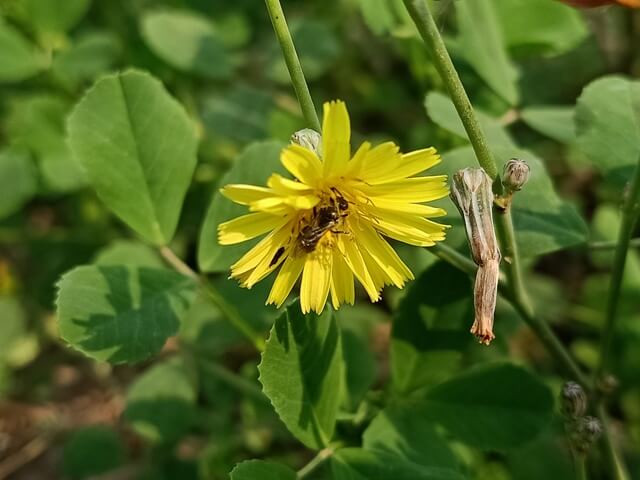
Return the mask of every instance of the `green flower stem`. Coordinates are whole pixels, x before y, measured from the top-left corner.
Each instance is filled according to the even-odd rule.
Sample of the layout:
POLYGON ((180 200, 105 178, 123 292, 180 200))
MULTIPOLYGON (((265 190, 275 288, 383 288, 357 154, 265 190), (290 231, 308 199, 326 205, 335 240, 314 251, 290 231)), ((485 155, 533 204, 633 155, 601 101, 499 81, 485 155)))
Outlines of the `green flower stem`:
POLYGON ((615 250, 611 281, 609 290, 605 320, 601 344, 600 362, 596 372, 596 382, 607 371, 612 341, 615 331, 619 300, 624 270, 632 234, 640 212, 640 159, 639 159, 623 208, 622 224, 619 231, 617 243, 615 250))
MULTIPOLYGON (((441 77, 444 81, 450 96, 467 133, 480 165, 491 178, 496 180, 498 176, 498 169, 481 127, 476 117, 471 103, 454 66, 433 17, 425 0, 403 0, 406 7, 432 56, 435 65, 441 77)), ((499 180, 494 185, 498 190, 497 194, 502 192, 502 187, 499 180)))
POLYGON ((328 447, 323 449, 308 463, 297 472, 296 479, 302 479, 307 478, 329 459, 334 453, 334 448, 328 447))
POLYGON ((185 263, 167 246, 164 246, 159 248, 159 252, 166 262, 178 272, 195 280, 232 325, 248 339, 251 341, 258 351, 262 352, 266 346, 263 338, 242 316, 235 307, 228 302, 224 297, 205 277, 201 276, 185 263))
POLYGON ((279 0, 265 0, 267 9, 278 41, 280 45, 287 68, 304 117, 308 127, 321 133, 321 126, 299 59, 279 0))

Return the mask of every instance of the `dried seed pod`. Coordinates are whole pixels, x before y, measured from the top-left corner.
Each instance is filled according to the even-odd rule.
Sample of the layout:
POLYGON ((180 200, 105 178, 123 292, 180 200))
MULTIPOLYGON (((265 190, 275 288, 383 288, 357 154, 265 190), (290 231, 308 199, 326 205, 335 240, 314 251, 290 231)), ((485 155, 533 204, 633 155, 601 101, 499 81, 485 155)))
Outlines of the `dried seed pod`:
POLYGON ((569 381, 563 386, 561 394, 561 409, 563 414, 568 418, 574 419, 582 416, 586 413, 587 407, 587 396, 583 388, 578 383, 569 381))
POLYGON ((494 229, 492 211, 493 203, 492 180, 482 169, 467 168, 454 173, 453 178, 451 197, 463 219, 473 259, 479 268, 475 278, 474 295, 475 320, 470 332, 479 338, 480 342, 488 345, 495 337, 493 333, 493 325, 499 276, 499 263, 501 257, 494 229))
POLYGON ((322 139, 321 134, 312 129, 307 128, 298 131, 294 133, 291 137, 291 143, 297 144, 310 150, 314 152, 318 157, 322 157, 322 139))
POLYGON ((505 164, 503 172, 503 178, 502 180, 506 190, 510 193, 521 190, 528 180, 530 172, 530 168, 526 161, 517 158, 513 158, 505 164))

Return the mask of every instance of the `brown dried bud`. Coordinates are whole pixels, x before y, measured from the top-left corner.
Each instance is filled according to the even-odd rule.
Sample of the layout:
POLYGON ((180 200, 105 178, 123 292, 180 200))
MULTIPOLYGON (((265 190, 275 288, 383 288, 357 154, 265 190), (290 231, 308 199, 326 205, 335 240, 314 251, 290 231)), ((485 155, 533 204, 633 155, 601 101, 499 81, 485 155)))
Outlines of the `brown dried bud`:
POLYGON ((530 168, 524 160, 513 158, 505 164, 503 172, 503 184, 506 190, 510 193, 521 190, 528 180, 530 172, 530 168))
POLYGON ((587 396, 583 388, 577 382, 567 382, 563 387, 561 394, 561 408, 562 412, 566 417, 574 419, 578 417, 582 417, 586 412, 587 408, 587 396))
POLYGON ((451 191, 451 198, 458 209, 463 219, 472 256, 474 261, 479 267, 475 278, 474 295, 475 320, 470 332, 478 337, 481 343, 488 345, 495 337, 493 333, 493 325, 499 276, 499 263, 501 257, 494 229, 492 214, 493 199, 492 182, 489 176, 481 169, 467 168, 454 173, 451 191))
POLYGON ((322 157, 322 138, 320 134, 314 130, 306 128, 296 132, 291 136, 291 143, 297 144, 310 150, 314 152, 318 157, 322 157))

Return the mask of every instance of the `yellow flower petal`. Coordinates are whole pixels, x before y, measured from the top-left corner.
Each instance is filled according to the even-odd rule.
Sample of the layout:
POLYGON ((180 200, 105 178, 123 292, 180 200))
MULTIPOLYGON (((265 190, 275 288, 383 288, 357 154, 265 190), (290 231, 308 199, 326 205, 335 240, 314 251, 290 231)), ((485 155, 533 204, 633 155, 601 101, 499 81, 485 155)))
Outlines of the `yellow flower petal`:
POLYGON ((375 229, 392 238, 412 245, 421 246, 433 246, 435 242, 444 240, 447 226, 422 218, 411 215, 396 212, 392 214, 387 214, 380 210, 376 216, 375 229))
POLYGON ((303 256, 293 257, 289 256, 284 262, 275 280, 266 303, 269 304, 275 304, 278 309, 285 301, 302 272, 305 263, 305 259, 303 256))
POLYGON ((439 163, 441 159, 434 148, 429 148, 402 155, 398 158, 398 156, 392 156, 376 170, 371 171, 366 178, 367 183, 373 185, 400 180, 421 173, 439 163))
POLYGON ((345 103, 341 101, 329 102, 324 104, 323 128, 322 136, 323 144, 323 169, 324 179, 343 175, 350 156, 350 120, 345 103))
POLYGON ((273 191, 279 195, 286 196, 300 194, 307 194, 313 191, 313 188, 301 182, 288 179, 278 174, 273 174, 268 178, 267 184, 273 191))
POLYGON ((366 251, 380 268, 384 276, 388 278, 393 285, 401 289, 406 281, 414 278, 410 270, 386 241, 372 228, 361 221, 358 231, 353 233, 357 236, 362 251, 366 251))
MULTIPOLYGON (((400 212, 430 218, 445 216, 446 212, 444 209, 435 207, 428 205, 417 204, 400 201, 389 200, 383 197, 377 197, 379 198, 371 199, 370 205, 365 205, 364 210, 369 211, 369 206, 375 207, 379 210, 385 210, 391 215, 395 212, 400 212)), ((373 213, 368 214, 373 215, 373 213)))
POLYGON ((307 254, 302 275, 300 298, 301 309, 305 314, 313 310, 317 313, 321 313, 326 303, 329 291, 332 271, 331 250, 325 245, 320 245, 312 252, 307 254))
POLYGON ((230 245, 240 243, 254 238, 279 227, 287 220, 279 217, 263 213, 251 213, 220 224, 218 230, 218 241, 220 245, 230 245))
POLYGON ((369 296, 372 302, 378 301, 380 297, 381 284, 376 284, 371 276, 361 253, 353 239, 349 239, 346 235, 340 235, 336 243, 340 251, 344 255, 344 259, 355 276, 362 285, 369 296))
POLYGON ((375 183, 375 179, 382 175, 386 174, 398 166, 402 158, 400 154, 400 150, 396 144, 392 142, 385 142, 365 152, 363 157, 356 163, 353 159, 348 168, 349 176, 354 177, 370 185, 375 183))
POLYGON ((238 204, 247 205, 252 202, 273 196, 274 192, 269 188, 240 184, 230 184, 220 189, 221 194, 238 204))
POLYGON ((303 183, 315 187, 320 180, 322 175, 322 163, 315 153, 299 145, 293 144, 286 147, 281 154, 281 161, 285 168, 295 177, 303 183))
POLYGON ((378 185, 369 185, 363 184, 358 187, 365 197, 375 200, 376 197, 383 197, 389 200, 416 203, 428 202, 442 198, 448 195, 449 191, 446 183, 447 175, 436 176, 414 177, 378 185))
POLYGON ((266 248, 260 261, 246 278, 244 281, 245 288, 251 288, 257 283, 263 279, 276 269, 291 249, 290 240, 291 240, 289 228, 282 228, 269 237, 266 248), (277 260, 277 253, 282 247, 288 251, 277 260))
POLYGON ((333 249, 333 263, 331 283, 331 294, 332 304, 335 309, 339 309, 340 305, 345 303, 353 305, 355 300, 354 275, 344 259, 342 253, 337 249, 333 249))

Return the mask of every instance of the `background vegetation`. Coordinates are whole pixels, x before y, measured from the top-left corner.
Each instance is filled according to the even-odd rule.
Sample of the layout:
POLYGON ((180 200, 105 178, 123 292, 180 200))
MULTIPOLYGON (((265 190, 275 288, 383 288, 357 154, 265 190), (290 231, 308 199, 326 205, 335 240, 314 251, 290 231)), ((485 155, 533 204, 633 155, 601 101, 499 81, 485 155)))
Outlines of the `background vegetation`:
MULTIPOLYGON (((237 213, 216 194, 218 184, 231 182, 260 183, 276 167, 280 148, 304 123, 264 4, 250 0, 1 0, 0 13, 0 478, 225 479, 237 463, 256 458, 270 461, 243 463, 232 475, 233 480, 316 478, 320 479, 566 479, 574 475, 563 419, 556 400, 564 382, 573 379, 504 298, 497 303, 496 339, 490 348, 478 344, 468 332, 473 319, 471 278, 425 249, 397 247, 418 278, 402 291, 388 288, 381 303, 372 306, 362 297, 354 307, 304 319, 295 303, 285 313, 263 306, 269 284, 244 292, 226 277, 236 251, 218 246, 214 235, 219 222, 237 213), (147 230, 147 220, 130 213, 150 195, 132 187, 107 202, 98 184, 104 171, 85 172, 71 153, 71 147, 106 165, 111 157, 98 138, 110 128, 118 130, 118 106, 96 87, 68 121, 71 111, 99 77, 119 70, 127 73, 100 81, 105 92, 113 82, 129 82, 147 96, 138 120, 147 122, 140 142, 166 142, 161 162, 174 169, 176 193, 155 196, 151 206, 161 211, 160 231, 147 230), (206 287, 191 276, 193 270, 208 274, 206 287), (189 190, 182 205, 179 189, 189 190), (188 136, 194 123, 197 139, 188 136)), ((554 0, 444 0, 432 3, 438 23, 500 166, 511 157, 525 158, 533 170, 530 181, 514 202, 513 216, 528 289, 537 317, 548 322, 583 371, 597 370, 610 274, 625 189, 640 155, 640 71, 640 15, 617 6, 581 12, 554 0)), ((444 155, 438 174, 476 164, 472 149, 443 84, 401 0, 287 1, 283 4, 316 106, 335 97, 348 102, 355 140, 394 140, 406 151, 433 145, 444 155)), ((610 422, 606 437, 616 446, 630 478, 640 478, 640 256, 632 240, 618 303, 618 320, 606 371, 614 376, 605 390, 610 422)), ((587 459, 592 478, 614 478, 605 449, 597 442, 587 459)), ((451 228, 446 245, 468 256, 464 231, 454 206, 446 200, 451 228)))

